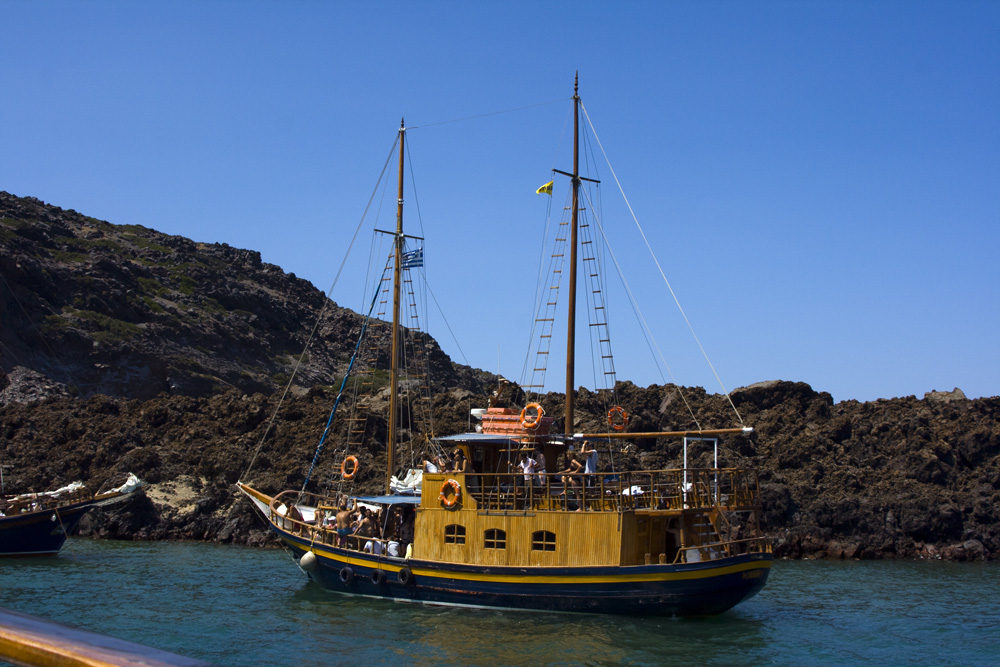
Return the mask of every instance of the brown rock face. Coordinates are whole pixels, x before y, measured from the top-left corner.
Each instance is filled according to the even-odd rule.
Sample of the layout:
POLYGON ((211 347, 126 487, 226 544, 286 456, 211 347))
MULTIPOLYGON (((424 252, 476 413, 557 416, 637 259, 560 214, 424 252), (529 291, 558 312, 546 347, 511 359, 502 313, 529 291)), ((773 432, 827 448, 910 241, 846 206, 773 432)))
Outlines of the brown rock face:
MULTIPOLYGON (((353 347, 360 316, 334 305, 308 283, 260 261, 259 253, 168 236, 141 227, 115 225, 0 192, 0 447, 6 493, 40 490, 80 479, 95 489, 120 483, 128 470, 151 483, 147 493, 111 513, 95 511, 80 528, 85 534, 118 539, 190 539, 259 544, 270 543, 266 530, 233 486, 239 478, 273 491, 302 486, 353 347), (279 409, 278 402, 311 327, 319 319, 318 336, 279 409)), ((959 390, 864 403, 834 400, 801 382, 772 381, 734 390, 730 399, 754 434, 725 440, 720 464, 760 469, 766 525, 780 557, 994 559, 1000 552, 1000 397, 969 400, 959 390)), ((731 427, 735 420, 727 397, 672 385, 641 387, 622 381, 615 400, 630 413, 629 431, 731 427)), ((407 333, 428 354, 432 392, 427 426, 413 426, 412 435, 456 433, 467 428, 469 407, 484 407, 496 376, 453 363, 428 335, 407 333)), ((349 452, 361 460, 361 472, 348 486, 339 477, 347 399, 309 486, 353 493, 378 491, 383 483, 385 452, 377 445, 349 452)), ((653 468, 681 466, 680 443, 640 439, 615 455, 614 462, 653 468)), ((581 390, 573 431, 603 431, 610 402, 605 394, 581 390)), ((560 432, 563 395, 553 392, 539 399, 560 432)), ((417 464, 427 452, 420 445, 400 452, 401 465, 417 464)), ((695 452, 690 465, 708 465, 710 452, 695 452)), ((385 421, 372 421, 374 434, 385 433, 385 421)), ((378 409, 385 399, 377 395, 367 403, 378 409)))

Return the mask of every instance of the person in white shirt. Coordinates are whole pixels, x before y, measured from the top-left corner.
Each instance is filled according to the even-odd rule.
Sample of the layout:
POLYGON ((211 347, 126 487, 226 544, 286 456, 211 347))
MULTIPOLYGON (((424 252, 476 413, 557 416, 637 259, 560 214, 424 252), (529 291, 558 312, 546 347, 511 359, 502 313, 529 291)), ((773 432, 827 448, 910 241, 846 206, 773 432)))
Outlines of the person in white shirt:
POLYGON ((585 469, 585 473, 592 474, 597 472, 598 453, 588 441, 584 441, 579 452, 580 456, 584 458, 585 469))
POLYGON ((441 456, 434 456, 429 459, 424 461, 424 472, 431 473, 438 473, 444 471, 444 464, 441 456))
POLYGON ((527 453, 524 453, 516 466, 522 470, 524 482, 529 485, 531 484, 537 472, 537 461, 527 453))

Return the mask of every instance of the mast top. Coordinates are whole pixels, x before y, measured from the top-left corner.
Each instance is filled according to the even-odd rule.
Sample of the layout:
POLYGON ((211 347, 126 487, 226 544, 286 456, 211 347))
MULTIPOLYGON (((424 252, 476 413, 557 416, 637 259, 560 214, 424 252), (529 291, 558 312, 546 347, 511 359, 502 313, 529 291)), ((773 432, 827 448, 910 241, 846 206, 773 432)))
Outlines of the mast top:
POLYGON ((574 98, 578 98, 578 81, 579 77, 578 72, 577 70, 575 74, 574 89, 574 98))

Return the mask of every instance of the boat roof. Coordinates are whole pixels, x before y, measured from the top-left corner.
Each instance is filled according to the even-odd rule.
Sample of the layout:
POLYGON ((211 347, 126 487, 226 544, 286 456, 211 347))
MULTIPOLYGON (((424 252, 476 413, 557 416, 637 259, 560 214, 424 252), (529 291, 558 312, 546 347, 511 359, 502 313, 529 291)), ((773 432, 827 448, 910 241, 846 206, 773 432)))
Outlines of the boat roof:
POLYGON ((488 444, 514 446, 521 446, 525 440, 549 440, 543 437, 533 438, 530 436, 511 436, 499 434, 479 433, 463 433, 453 435, 436 437, 435 440, 441 442, 463 442, 479 444, 488 444))
POLYGON ((418 505, 422 498, 418 495, 382 495, 380 496, 357 496, 353 498, 358 502, 384 505, 399 504, 403 504, 418 505))

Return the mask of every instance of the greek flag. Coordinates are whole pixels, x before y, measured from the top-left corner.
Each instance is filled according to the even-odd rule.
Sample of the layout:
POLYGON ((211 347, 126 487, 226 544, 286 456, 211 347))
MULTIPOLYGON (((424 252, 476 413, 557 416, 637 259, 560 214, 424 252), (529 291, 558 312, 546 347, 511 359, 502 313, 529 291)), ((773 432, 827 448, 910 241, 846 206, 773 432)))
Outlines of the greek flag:
POLYGON ((423 267, 423 248, 417 248, 417 249, 403 253, 402 256, 402 262, 401 267, 405 269, 416 268, 423 267))

